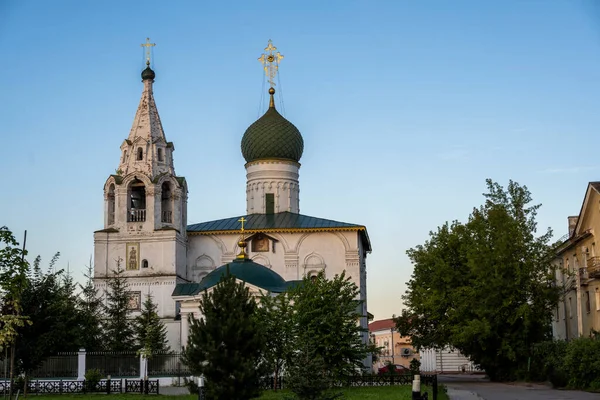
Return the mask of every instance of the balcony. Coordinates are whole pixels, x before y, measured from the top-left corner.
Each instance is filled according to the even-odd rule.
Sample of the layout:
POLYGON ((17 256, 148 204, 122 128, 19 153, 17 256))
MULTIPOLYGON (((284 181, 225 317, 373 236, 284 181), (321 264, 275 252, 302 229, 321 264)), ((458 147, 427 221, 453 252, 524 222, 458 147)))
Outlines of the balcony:
POLYGON ((161 220, 161 222, 166 223, 172 223, 172 211, 162 211, 161 220))
POLYGON ((128 222, 142 222, 146 221, 146 210, 144 209, 133 209, 133 208, 129 210, 128 215, 128 222))
POLYGON ((587 260, 587 274, 589 278, 600 278, 600 257, 592 257, 587 260))

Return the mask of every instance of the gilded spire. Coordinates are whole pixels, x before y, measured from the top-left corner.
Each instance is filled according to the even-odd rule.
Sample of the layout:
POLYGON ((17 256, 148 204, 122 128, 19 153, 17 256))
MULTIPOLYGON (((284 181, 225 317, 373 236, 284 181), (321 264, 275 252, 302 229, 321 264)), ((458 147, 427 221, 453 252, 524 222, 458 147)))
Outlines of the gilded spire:
POLYGON ((243 217, 242 217, 237 221, 242 223, 241 224, 241 238, 239 242, 238 241, 238 245, 240 248, 240 252, 237 256, 236 258, 240 260, 244 260, 248 258, 245 249, 247 245, 245 238, 244 227, 244 223, 248 221, 243 217))
POLYGON ((271 40, 269 38, 268 45, 264 50, 266 51, 258 59, 259 62, 261 62, 271 88, 275 86, 274 80, 278 72, 278 68, 280 61, 285 57, 279 53, 281 52, 276 52, 277 48, 273 45, 271 40))

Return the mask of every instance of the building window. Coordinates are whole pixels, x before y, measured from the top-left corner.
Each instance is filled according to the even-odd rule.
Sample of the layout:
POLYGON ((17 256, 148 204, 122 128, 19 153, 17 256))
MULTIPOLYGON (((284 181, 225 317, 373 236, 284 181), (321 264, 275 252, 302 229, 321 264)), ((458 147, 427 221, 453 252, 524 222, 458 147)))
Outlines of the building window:
POLYGON ((572 299, 570 296, 568 299, 568 312, 569 318, 572 318, 572 299))
POLYGON ((148 262, 145 258, 143 261, 142 259, 142 268, 148 268, 148 262))
POLYGON ((108 216, 108 224, 110 225, 114 224, 115 220, 115 185, 111 184, 109 188, 107 199, 108 201, 108 210, 107 208, 108 216))
POLYGON ((595 295, 596 311, 600 311, 600 292, 599 288, 596 288, 595 291, 595 295))
POLYGON ((143 150, 140 146, 137 150, 137 160, 139 161, 143 160, 143 150))
POLYGON ((265 196, 265 204, 266 214, 274 214, 274 194, 272 193, 267 193, 265 196))
POLYGON ((173 208, 172 199, 172 194, 170 185, 167 181, 162 184, 161 190, 162 194, 161 195, 161 222, 166 223, 172 223, 172 212, 173 208))
POLYGON ((158 161, 161 162, 164 160, 163 153, 163 149, 159 148, 158 149, 157 151, 158 155, 158 161))
POLYGON ((127 150, 124 150, 123 155, 123 163, 126 163, 127 159, 127 150))
POLYGON ((587 291, 585 292, 586 298, 586 312, 589 313, 590 313, 591 309, 590 304, 590 295, 589 291, 587 291))
POLYGON ((128 222, 142 222, 146 220, 146 196, 145 187, 142 181, 136 179, 132 183, 129 189, 128 222))

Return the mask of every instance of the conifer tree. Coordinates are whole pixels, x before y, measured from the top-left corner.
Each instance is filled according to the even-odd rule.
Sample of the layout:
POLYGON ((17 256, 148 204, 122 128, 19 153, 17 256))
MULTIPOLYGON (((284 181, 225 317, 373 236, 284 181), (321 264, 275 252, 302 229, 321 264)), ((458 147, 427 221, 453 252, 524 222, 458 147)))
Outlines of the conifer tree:
POLYGON ((261 361, 265 342, 257 316, 257 305, 249 291, 243 284, 237 283, 235 277, 227 273, 213 290, 203 294, 200 303, 200 312, 202 316, 199 320, 191 318, 188 343, 184 358, 194 375, 204 375, 206 379, 206 391, 207 399, 229 399, 244 400, 258 397, 260 393, 258 381, 264 371, 264 365, 261 361))
POLYGON ((135 339, 131 320, 129 319, 130 313, 128 306, 130 299, 130 294, 128 290, 127 278, 123 275, 124 271, 121 266, 120 258, 117 263, 117 269, 112 271, 113 274, 107 280, 107 284, 108 290, 104 291, 106 296, 104 342, 108 350, 113 351, 126 351, 134 349, 135 339))
POLYGON ((79 305, 82 322, 82 331, 81 346, 88 351, 98 351, 103 349, 103 333, 102 329, 103 311, 102 299, 100 297, 93 281, 93 266, 91 260, 87 268, 87 272, 85 275, 86 281, 85 285, 79 285, 81 290, 81 299, 79 305))
POLYGON ((134 325, 134 329, 137 347, 142 350, 149 359, 154 352, 165 352, 169 350, 167 343, 167 331, 165 325, 158 315, 157 310, 157 306, 153 301, 152 296, 148 294, 143 304, 141 314, 135 318, 134 325))

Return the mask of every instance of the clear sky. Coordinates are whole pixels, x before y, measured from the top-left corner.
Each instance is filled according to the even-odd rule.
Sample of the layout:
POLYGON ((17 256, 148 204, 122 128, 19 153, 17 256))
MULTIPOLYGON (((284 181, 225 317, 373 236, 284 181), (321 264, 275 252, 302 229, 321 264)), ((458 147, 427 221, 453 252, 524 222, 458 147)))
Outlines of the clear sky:
POLYGON ((567 215, 578 214, 588 181, 600 180, 600 4, 594 0, 484 1, 188 1, 54 1, 0 0, 0 170, 3 180, 0 202, 0 225, 7 225, 22 240, 23 230, 28 229, 28 250, 48 262, 55 251, 62 252, 61 263, 79 279, 93 252, 93 231, 103 228, 103 183, 118 166, 121 142, 128 136, 142 90, 140 73, 144 66, 141 44, 148 35, 154 43, 155 97, 168 140, 175 142, 175 169, 189 181, 189 223, 196 223, 245 213, 245 169, 239 146, 242 134, 267 104, 261 104, 263 72, 257 60, 270 38, 285 57, 279 70, 286 116, 301 130, 305 143, 300 179, 302 214, 367 225, 374 251, 367 258, 369 310, 379 319, 401 312, 401 297, 412 270, 405 250, 425 241, 429 231, 449 220, 465 220, 473 207, 482 204, 486 177, 506 185, 510 178, 528 186, 536 201, 543 204, 539 214, 540 227, 552 227, 558 237, 567 232, 567 215))

